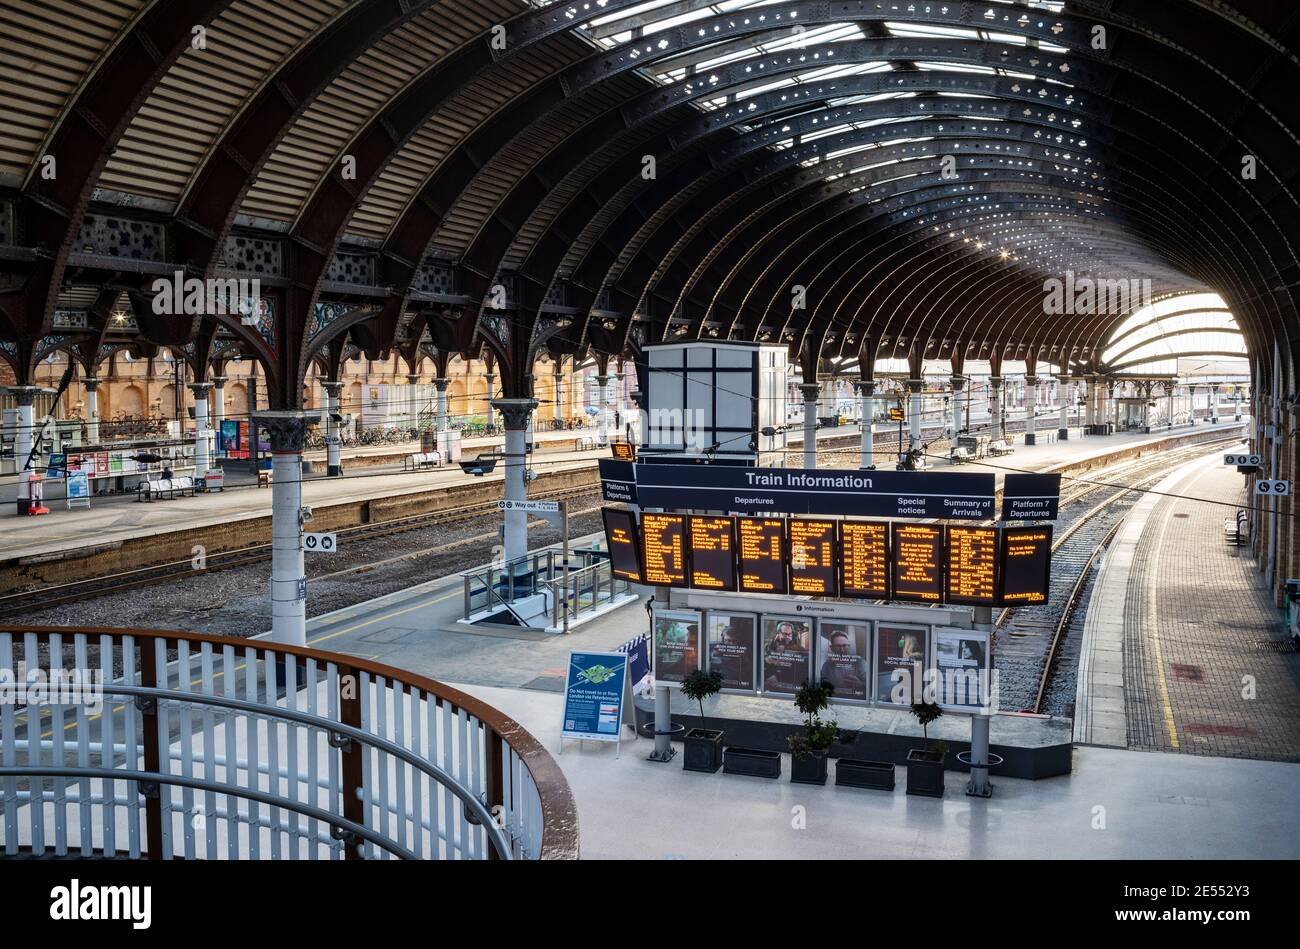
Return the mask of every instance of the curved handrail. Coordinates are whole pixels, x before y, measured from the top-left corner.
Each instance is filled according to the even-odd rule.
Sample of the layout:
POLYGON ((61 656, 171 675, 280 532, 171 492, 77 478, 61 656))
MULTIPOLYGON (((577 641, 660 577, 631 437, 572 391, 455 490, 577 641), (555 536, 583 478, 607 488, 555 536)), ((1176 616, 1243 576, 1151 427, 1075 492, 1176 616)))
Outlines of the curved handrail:
POLYGON ((0 778, 33 778, 60 777, 81 779, 96 778, 112 781, 154 782, 238 797, 281 809, 293 811, 326 824, 339 827, 403 859, 412 860, 417 859, 413 853, 379 834, 344 817, 306 803, 293 801, 250 788, 229 785, 207 780, 166 773, 91 767, 0 766, 0 778))
POLYGON ((77 627, 0 625, 0 631, 41 636, 85 634, 89 636, 132 637, 138 640, 180 640, 241 648, 255 647, 273 653, 334 664, 418 688, 457 709, 462 709, 482 722, 507 743, 528 772, 537 791, 542 810, 543 830, 539 859, 572 859, 578 856, 578 824, 576 807, 570 787, 558 765, 538 740, 519 723, 486 703, 436 680, 394 667, 355 656, 255 639, 173 630, 86 626, 77 627))
MULTIPOLYGON (((512 859, 509 842, 486 806, 443 769, 402 746, 345 723, 274 705, 261 704, 214 694, 161 688, 117 685, 104 685, 100 691, 110 694, 151 697, 158 696, 195 705, 210 705, 243 711, 263 717, 298 722, 348 737, 398 758, 427 775, 459 798, 484 827, 501 859, 512 859)), ((276 797, 272 803, 282 800, 276 797)))

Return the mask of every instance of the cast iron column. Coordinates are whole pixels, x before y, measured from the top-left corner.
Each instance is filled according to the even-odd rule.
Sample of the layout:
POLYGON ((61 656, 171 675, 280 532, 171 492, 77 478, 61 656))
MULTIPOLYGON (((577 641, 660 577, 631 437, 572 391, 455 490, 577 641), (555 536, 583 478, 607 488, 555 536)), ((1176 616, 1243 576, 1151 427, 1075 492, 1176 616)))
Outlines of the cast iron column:
POLYGON ((859 381, 857 385, 861 401, 861 450, 860 469, 874 469, 874 408, 875 404, 874 395, 875 385, 874 381, 859 381))
POLYGON ((1038 376, 1026 376, 1025 381, 1026 390, 1025 419, 1025 445, 1036 445, 1036 416, 1038 376))
POLYGON ((609 375, 597 375, 595 379, 597 388, 598 428, 598 443, 603 446, 608 443, 608 426, 607 401, 606 397, 609 375))
MULTIPOLYGON (((526 434, 530 415, 539 404, 534 399, 501 399, 493 401, 492 406, 500 411, 505 425, 505 492, 504 496, 507 501, 524 501, 527 497, 525 477, 526 463, 526 434)), ((505 513, 504 561, 510 563, 525 556, 528 548, 527 533, 527 513, 508 509, 505 513)))
POLYGON ((951 446, 956 448, 958 436, 962 429, 962 404, 961 395, 965 388, 967 377, 960 375, 953 375, 951 379, 952 393, 952 416, 951 421, 952 429, 951 446))
POLYGON ((339 422, 335 419, 340 413, 340 405, 343 383, 338 381, 323 381, 321 385, 326 397, 326 436, 327 458, 327 475, 331 477, 342 476, 341 455, 341 440, 339 434, 339 422))
POLYGON ((99 420, 97 391, 101 381, 97 378, 87 378, 82 381, 86 392, 87 440, 90 445, 97 445, 99 441, 99 420))
POLYGON ((302 646, 306 644, 306 583, 302 542, 302 452, 310 413, 299 411, 268 411, 256 414, 255 420, 266 433, 273 457, 271 598, 272 604, 272 642, 302 646))
POLYGON ((906 382, 909 393, 909 415, 910 423, 908 468, 913 467, 919 458, 923 443, 923 404, 922 391, 924 383, 924 379, 910 379, 906 382))
POLYGON ((213 387, 212 383, 201 382, 188 384, 194 396, 195 426, 195 478, 205 477, 208 469, 211 465, 211 434, 209 426, 209 394, 213 387))
POLYGON ((804 383, 800 387, 804 400, 804 419, 803 468, 808 469, 815 469, 817 452, 816 440, 817 426, 817 412, 821 386, 816 383, 804 383))

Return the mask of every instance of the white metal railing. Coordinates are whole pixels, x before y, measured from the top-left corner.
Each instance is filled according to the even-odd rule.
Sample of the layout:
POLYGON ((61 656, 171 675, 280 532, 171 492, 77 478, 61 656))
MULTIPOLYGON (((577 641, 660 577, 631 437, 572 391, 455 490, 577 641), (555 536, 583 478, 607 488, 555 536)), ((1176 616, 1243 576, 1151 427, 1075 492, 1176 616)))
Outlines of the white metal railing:
POLYGON ((500 859, 577 856, 576 816, 567 784, 551 757, 521 726, 475 699, 427 679, 349 657, 265 643, 177 632, 0 627, 0 854, 116 856, 199 859, 347 859, 351 858, 500 859))

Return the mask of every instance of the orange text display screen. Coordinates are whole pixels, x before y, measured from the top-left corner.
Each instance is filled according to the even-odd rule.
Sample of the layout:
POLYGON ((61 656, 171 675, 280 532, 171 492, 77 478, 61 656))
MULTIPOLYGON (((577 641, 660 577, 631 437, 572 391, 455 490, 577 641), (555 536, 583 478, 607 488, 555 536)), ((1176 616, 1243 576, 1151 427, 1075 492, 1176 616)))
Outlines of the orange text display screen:
POLYGON ((642 517, 642 562, 644 567, 645 583, 650 585, 683 586, 687 585, 685 530, 685 516, 676 514, 644 513, 642 517))
POLYGON ((965 527, 949 526, 948 534, 947 602, 957 604, 982 605, 991 606, 997 604, 998 554, 998 531, 994 528, 965 527))
POLYGON ((605 508, 603 512, 604 525, 612 572, 617 577, 636 583, 641 583, 641 572, 639 560, 639 542, 634 515, 629 511, 605 508))
POLYGON ((690 516, 688 526, 690 546, 691 586, 698 589, 734 591, 736 587, 734 520, 729 517, 712 517, 690 516))
POLYGON ((892 531, 893 579, 893 596, 897 599, 936 603, 941 602, 943 594, 944 531, 942 527, 925 525, 895 524, 892 531))
POLYGON ((1001 564, 1002 584, 1002 603, 1009 606, 1044 604, 1048 602, 1051 563, 1052 531, 1050 527, 1035 528, 1008 528, 1003 531, 1001 564))
POLYGON ((740 591, 787 595, 784 541, 785 527, 783 518, 756 518, 742 517, 737 519, 740 583, 740 591))
POLYGON ((791 594, 824 595, 836 595, 836 571, 835 567, 836 523, 832 520, 792 519, 788 522, 790 565, 790 590, 791 594))
POLYGON ((843 596, 884 599, 888 597, 889 563, 888 549, 889 527, 888 522, 869 522, 841 521, 841 568, 840 585, 843 596))

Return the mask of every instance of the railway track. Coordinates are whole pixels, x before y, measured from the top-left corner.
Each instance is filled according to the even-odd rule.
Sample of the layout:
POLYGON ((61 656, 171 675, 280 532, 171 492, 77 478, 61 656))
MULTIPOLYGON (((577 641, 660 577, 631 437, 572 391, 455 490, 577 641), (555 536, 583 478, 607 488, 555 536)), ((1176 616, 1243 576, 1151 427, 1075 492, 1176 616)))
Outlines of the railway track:
POLYGON ((1042 713, 1060 646, 1081 603, 1081 595, 1097 561, 1140 496, 1139 492, 1163 479, 1172 466, 1206 454, 1217 445, 1239 443, 1235 436, 1160 453, 1156 458, 1133 461, 1118 471, 1108 470, 1097 473, 1104 483, 1082 485, 1062 500, 1053 550, 1048 604, 1002 611, 995 623, 996 642, 995 663, 998 673, 999 705, 1003 710, 1042 713), (1085 500, 1104 492, 1105 496, 1091 505, 1085 500))
MULTIPOLYGON (((209 573, 246 566, 269 560, 271 556, 271 544, 258 544, 208 555, 200 567, 190 559, 152 565, 117 573, 0 596, 0 617, 72 603, 104 595, 209 573)), ((496 512, 496 500, 399 519, 338 529, 336 533, 342 543, 368 540, 435 526, 444 526, 468 521, 496 512)), ((587 486, 536 494, 534 500, 570 500, 599 494, 599 486, 587 486)))

